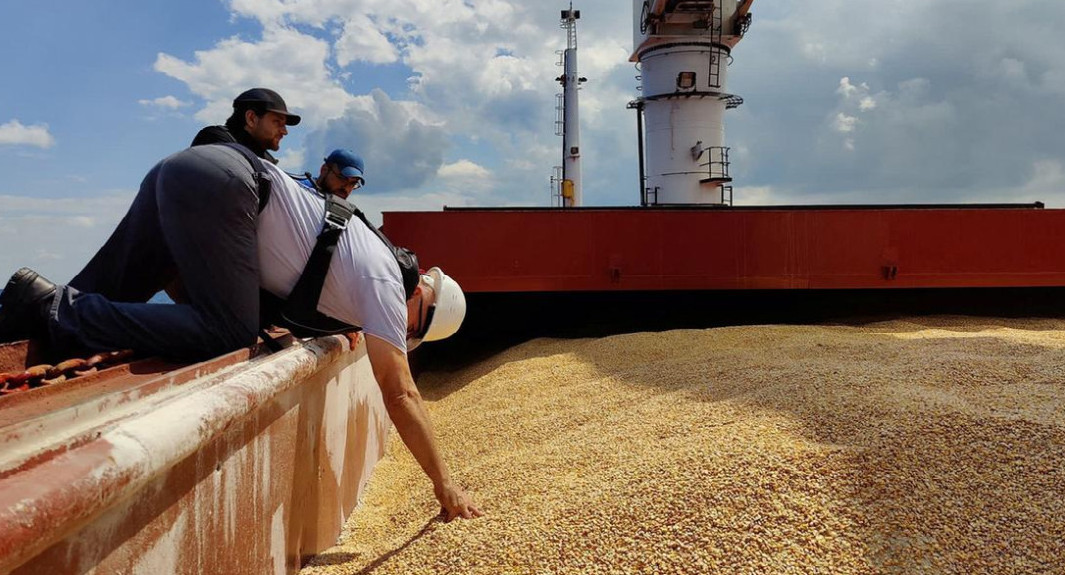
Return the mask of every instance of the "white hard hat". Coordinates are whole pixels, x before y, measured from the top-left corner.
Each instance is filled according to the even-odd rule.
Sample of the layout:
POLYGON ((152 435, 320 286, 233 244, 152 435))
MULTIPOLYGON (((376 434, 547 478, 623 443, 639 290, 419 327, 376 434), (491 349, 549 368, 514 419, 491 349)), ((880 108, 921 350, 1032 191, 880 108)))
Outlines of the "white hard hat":
POLYGON ((466 301, 462 290, 457 282, 437 267, 433 267, 421 277, 434 291, 436 296, 431 309, 432 315, 423 337, 409 339, 407 347, 411 351, 423 341, 435 341, 444 339, 457 332, 466 314, 466 301))

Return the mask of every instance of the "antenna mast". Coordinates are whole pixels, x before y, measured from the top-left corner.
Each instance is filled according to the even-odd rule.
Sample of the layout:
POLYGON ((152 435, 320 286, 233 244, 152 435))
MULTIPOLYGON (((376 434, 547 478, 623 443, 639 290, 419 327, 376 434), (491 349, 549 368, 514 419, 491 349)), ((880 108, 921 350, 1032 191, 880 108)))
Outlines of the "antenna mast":
POLYGON ((561 11, 561 27, 567 31, 567 48, 563 53, 562 64, 565 73, 557 78, 563 88, 560 111, 561 119, 561 134, 563 138, 563 161, 559 193, 561 207, 573 207, 580 206, 582 202, 580 152, 580 133, 578 105, 578 93, 580 84, 587 80, 578 76, 577 59, 577 35, 576 22, 580 17, 580 10, 573 10, 571 2, 569 9, 561 11))

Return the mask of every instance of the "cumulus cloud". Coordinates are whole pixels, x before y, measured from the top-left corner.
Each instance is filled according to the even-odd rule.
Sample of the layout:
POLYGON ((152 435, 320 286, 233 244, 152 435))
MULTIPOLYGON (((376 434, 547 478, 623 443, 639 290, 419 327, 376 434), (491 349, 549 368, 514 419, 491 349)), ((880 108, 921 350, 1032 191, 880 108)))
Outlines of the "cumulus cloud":
POLYGON ((450 143, 444 128, 425 121, 425 114, 418 114, 418 108, 393 100, 381 90, 374 90, 369 101, 354 102, 341 117, 331 120, 322 128, 307 135, 306 142, 309 158, 325 157, 328 151, 337 147, 348 147, 362 155, 366 163, 367 186, 359 193, 388 193, 419 187, 435 176, 444 162, 444 154, 450 143))
POLYGON ((23 125, 18 119, 14 119, 0 125, 0 145, 24 145, 47 149, 55 145, 55 138, 50 134, 47 124, 37 124, 29 126, 23 125))
POLYGON ((139 104, 146 107, 158 108, 168 110, 174 110, 191 105, 190 102, 183 101, 171 95, 150 99, 144 99, 138 100, 139 104))
POLYGON ((868 85, 864 83, 856 86, 852 84, 849 77, 844 77, 840 80, 837 92, 845 99, 853 99, 860 96, 864 92, 868 92, 868 85))
POLYGON ((213 49, 196 52, 194 62, 188 62, 164 53, 157 56, 154 66, 157 71, 184 82, 192 92, 207 101, 207 105, 196 114, 197 119, 207 123, 221 123, 232 112, 232 98, 249 88, 259 86, 272 88, 282 94, 289 108, 309 118, 312 123, 339 117, 353 98, 339 84, 328 64, 331 47, 327 41, 294 29, 276 26, 263 29, 263 38, 255 43, 232 37, 218 42, 213 49))
POLYGON ((498 184, 491 170, 472 161, 466 159, 462 159, 455 162, 442 165, 437 174, 437 182, 442 189, 469 196, 483 196, 495 188, 498 184))
POLYGON ((442 178, 464 181, 468 182, 473 180, 484 179, 491 176, 491 171, 469 160, 463 159, 456 162, 444 165, 439 168, 438 175, 442 178))
POLYGON ((378 28, 370 17, 359 12, 344 22, 342 32, 336 42, 336 56, 337 62, 342 68, 354 62, 366 62, 372 64, 390 64, 396 62, 399 58, 399 49, 391 43, 382 30, 378 28))
POLYGON ((838 132, 845 133, 853 132, 858 121, 856 117, 847 115, 843 113, 838 113, 835 118, 834 124, 835 128, 838 132))

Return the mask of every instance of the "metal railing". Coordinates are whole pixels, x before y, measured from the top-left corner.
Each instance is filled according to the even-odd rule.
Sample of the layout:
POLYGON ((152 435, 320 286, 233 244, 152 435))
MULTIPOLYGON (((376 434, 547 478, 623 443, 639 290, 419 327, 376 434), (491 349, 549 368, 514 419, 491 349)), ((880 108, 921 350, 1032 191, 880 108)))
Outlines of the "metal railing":
POLYGON ((721 146, 708 146, 700 149, 697 154, 697 159, 705 158, 706 161, 699 163, 700 168, 705 168, 706 177, 701 180, 702 183, 727 182, 732 180, 729 174, 730 161, 729 156, 730 148, 721 146))

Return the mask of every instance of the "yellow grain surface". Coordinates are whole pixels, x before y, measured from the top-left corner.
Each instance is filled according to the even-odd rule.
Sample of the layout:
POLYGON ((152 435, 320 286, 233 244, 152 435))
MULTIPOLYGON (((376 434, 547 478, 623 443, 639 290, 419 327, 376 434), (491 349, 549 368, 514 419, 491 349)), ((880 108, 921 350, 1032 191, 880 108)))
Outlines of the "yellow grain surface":
POLYGON ((429 482, 394 434, 386 459, 379 463, 361 507, 353 514, 339 543, 302 571, 306 575, 346 573, 403 574, 604 573, 1065 573, 1065 321, 938 317, 849 326, 752 326, 623 335, 600 339, 531 341, 455 373, 425 373, 419 382, 453 473, 479 501, 487 516, 473 521, 438 522, 429 482))

